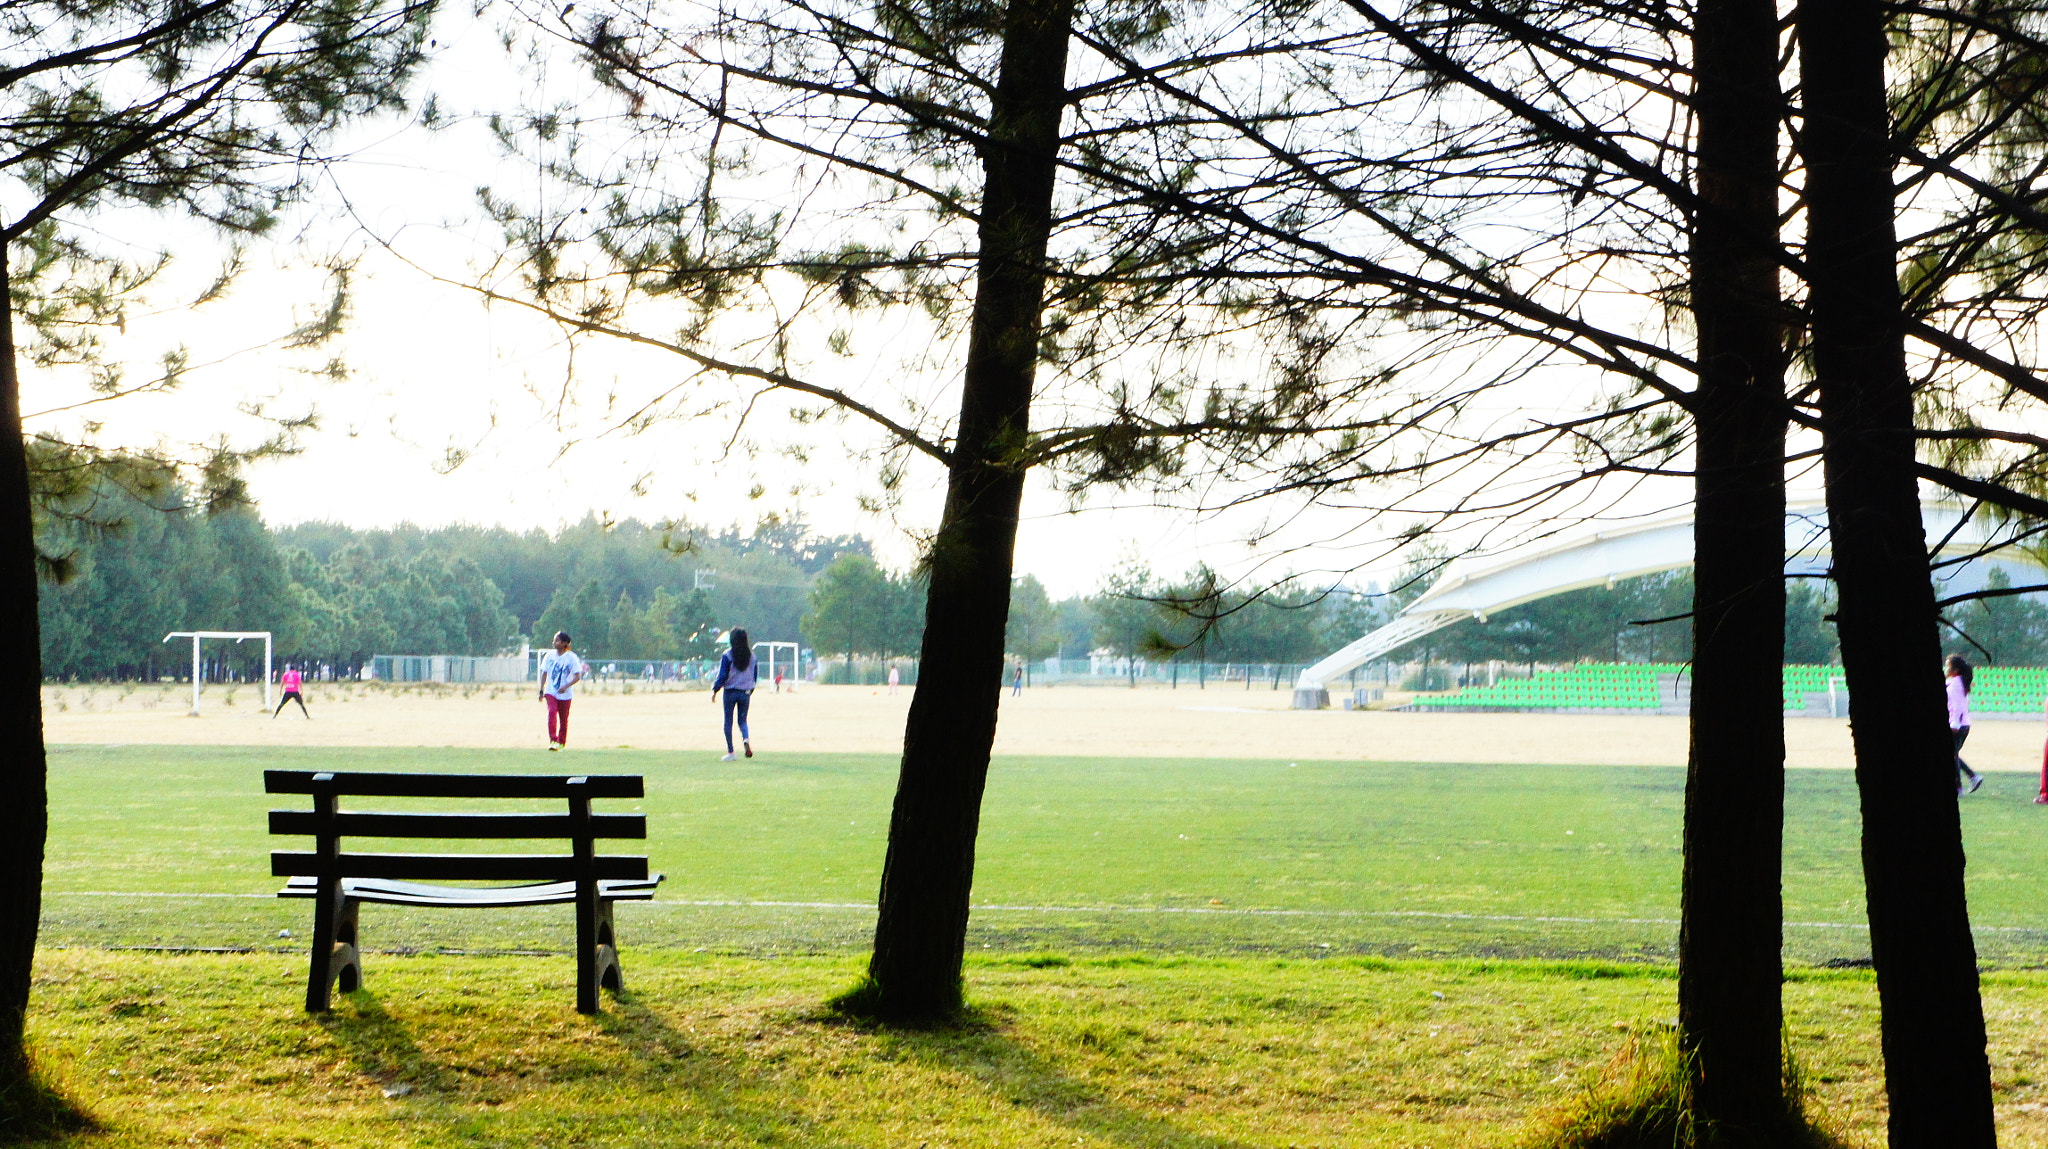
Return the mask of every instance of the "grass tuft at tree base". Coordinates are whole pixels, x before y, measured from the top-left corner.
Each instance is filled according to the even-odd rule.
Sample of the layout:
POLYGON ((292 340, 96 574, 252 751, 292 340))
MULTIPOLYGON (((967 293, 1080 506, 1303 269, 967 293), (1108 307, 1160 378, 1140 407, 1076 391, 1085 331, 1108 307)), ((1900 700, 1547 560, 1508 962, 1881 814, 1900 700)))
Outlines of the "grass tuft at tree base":
POLYGON ((909 1011, 894 1007, 885 994, 882 985, 870 974, 864 973, 850 988, 827 999, 823 1005, 832 1015, 857 1025, 919 1031, 939 1031, 958 1028, 973 1021, 972 1012, 966 1004, 964 980, 957 979, 949 996, 935 1003, 926 1003, 924 1007, 909 1011))
POLYGON ((1784 1115, 1778 1127, 1766 1131, 1725 1129, 1696 1114, 1694 1055, 1683 1047, 1676 1027, 1655 1022, 1635 1029, 1605 1068, 1585 1089, 1535 1114, 1526 1149, 1844 1149, 1846 1144, 1811 1119, 1803 1076, 1789 1045, 1784 1060, 1784 1115))

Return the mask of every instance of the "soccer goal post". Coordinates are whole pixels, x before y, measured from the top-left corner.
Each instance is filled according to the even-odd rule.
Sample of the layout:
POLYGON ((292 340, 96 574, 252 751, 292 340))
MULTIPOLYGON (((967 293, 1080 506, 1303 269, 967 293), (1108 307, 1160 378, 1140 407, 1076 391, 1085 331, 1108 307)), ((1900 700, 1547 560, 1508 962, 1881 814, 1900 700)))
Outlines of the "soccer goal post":
POLYGON ((261 638, 264 644, 263 698, 265 711, 269 709, 271 702, 271 677, 273 656, 272 631, 253 632, 194 631, 168 633, 162 641, 166 643, 175 638, 189 638, 192 643, 192 702, 188 717, 199 717, 201 690, 203 680, 202 643, 204 639, 232 639, 238 643, 250 639, 261 638))

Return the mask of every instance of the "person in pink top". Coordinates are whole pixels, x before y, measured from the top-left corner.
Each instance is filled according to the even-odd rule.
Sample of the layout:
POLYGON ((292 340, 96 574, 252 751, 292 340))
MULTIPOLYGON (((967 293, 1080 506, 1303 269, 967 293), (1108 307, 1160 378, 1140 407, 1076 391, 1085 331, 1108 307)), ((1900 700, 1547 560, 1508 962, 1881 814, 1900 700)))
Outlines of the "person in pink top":
MULTIPOLYGON (((2041 785, 2041 789, 2033 803, 2041 805, 2048 805, 2048 745, 2044 745, 2041 785)), ((2048 701, 2044 701, 2044 713, 2048 713, 2048 701)))
POLYGON ((302 679, 301 672, 288 663, 280 676, 280 684, 283 694, 273 714, 274 719, 279 715, 284 705, 294 701, 298 703, 305 718, 310 720, 310 714, 307 710, 301 691, 302 679))
POLYGON ((1974 675, 1972 666, 1960 655, 1949 655, 1945 668, 1948 717, 1955 751, 1955 767, 1960 775, 1957 790, 1958 796, 1974 792, 1982 785, 1982 777, 1968 766, 1960 755, 1960 750, 1970 733, 1970 718, 1968 706, 1968 696, 1974 675))

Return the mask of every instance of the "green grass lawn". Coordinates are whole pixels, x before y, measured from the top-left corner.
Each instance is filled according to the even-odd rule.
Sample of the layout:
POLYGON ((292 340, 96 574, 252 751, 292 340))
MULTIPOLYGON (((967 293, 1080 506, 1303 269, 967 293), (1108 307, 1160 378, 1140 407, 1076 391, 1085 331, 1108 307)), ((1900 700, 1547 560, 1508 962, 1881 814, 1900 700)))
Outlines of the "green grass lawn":
MULTIPOLYGON (((1683 770, 1660 768, 1027 758, 998 760, 991 773, 980 840, 972 947, 993 951, 1529 956, 1669 959, 1675 942, 1683 770)), ((652 865, 670 875, 658 903, 621 908, 625 950, 648 946, 747 954, 857 952, 868 939, 896 761, 886 756, 785 755, 734 763, 667 751, 578 751, 567 757, 506 751, 85 747, 53 752, 45 940, 48 944, 290 948, 280 929, 305 935, 305 904, 272 900, 267 851, 304 842, 267 835, 263 811, 303 800, 261 793, 262 768, 644 773, 652 865)), ((1789 774, 1785 882, 1788 956, 1798 962, 1866 957, 1853 778, 1845 771, 1794 771, 1789 774)), ((2048 953, 2048 907, 2039 878, 2048 871, 2048 811, 2030 805, 2033 778, 1998 774, 1963 804, 1980 951, 1994 965, 2038 965, 2048 953)), ((363 922, 367 947, 560 951, 567 943, 568 910, 453 914, 370 907, 363 922)))
MULTIPOLYGON (((988 957, 969 962, 978 1017, 959 1032, 920 1035, 856 1030, 823 1014, 817 1003, 852 980, 857 960, 847 956, 761 960, 659 950, 628 956, 628 993, 596 1018, 572 1012, 567 958, 373 957, 365 988, 322 1018, 299 1011, 302 964, 280 954, 172 955, 52 951, 39 968, 34 1033, 46 1064, 105 1131, 73 1140, 80 1149, 181 1145, 244 1146, 654 1147, 1234 1149, 1523 1146, 1533 1116, 1599 1081, 1630 1037, 1671 1015, 1675 987, 1667 967, 1575 963, 1338 959, 988 957)), ((1881 1144, 1874 987, 1864 971, 1804 971, 1787 983, 1788 1032, 1829 1122, 1864 1144, 1881 1144)), ((2041 1066, 2048 974, 1994 973, 1984 985, 2003 1146, 2048 1146, 2041 1066)))
MULTIPOLYGON (((45 1065, 102 1125, 72 1146, 722 1146, 1182 1149, 1522 1146, 1542 1112, 1611 1074, 1616 1051, 1672 1014, 1682 770, 1201 760, 1009 759, 995 764, 984 809, 968 979, 977 1018, 958 1032, 918 1035, 863 1031, 831 1019, 819 1003, 853 982, 867 939, 896 763, 881 756, 782 756, 732 764, 674 753, 138 748, 62 747, 53 757, 45 931, 31 1028, 45 1065), (274 899, 268 856, 264 810, 302 800, 261 793, 262 768, 630 772, 647 775, 652 862, 670 875, 659 903, 621 907, 627 993, 594 1019, 573 1013, 568 912, 365 910, 366 987, 324 1018, 302 1013, 306 905, 274 899), (112 952, 119 946, 243 949, 229 954, 112 952)), ((1883 1135, 1875 992, 1867 973, 1798 964, 1864 957, 1854 784, 1846 772, 1794 771, 1787 785, 1788 1034, 1832 1125, 1869 1145, 1883 1135)), ((1993 966, 1984 986, 2002 1145, 2048 1149, 2048 971, 2048 927, 2037 885, 2048 851, 2029 777, 1997 776, 1963 805, 1980 948, 1993 966)))

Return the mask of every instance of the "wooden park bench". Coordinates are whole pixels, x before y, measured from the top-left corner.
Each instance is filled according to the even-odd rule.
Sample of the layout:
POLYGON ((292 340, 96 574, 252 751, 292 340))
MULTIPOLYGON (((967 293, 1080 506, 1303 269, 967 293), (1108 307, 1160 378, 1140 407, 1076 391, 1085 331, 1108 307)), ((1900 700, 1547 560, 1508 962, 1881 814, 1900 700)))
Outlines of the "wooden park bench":
POLYGON ((576 908, 577 1010, 598 1013, 600 986, 617 992, 621 986, 613 908, 619 900, 650 900, 663 875, 649 876, 645 856, 598 855, 596 839, 646 839, 644 814, 592 814, 592 800, 642 798, 645 789, 640 775, 551 776, 265 771, 266 793, 311 794, 314 810, 271 810, 270 833, 314 836, 314 851, 273 851, 272 874, 291 878, 278 896, 316 901, 306 1007, 311 1013, 328 1010, 334 985, 353 993, 362 981, 357 915, 362 902, 424 907, 487 908, 573 904, 576 908), (350 853, 342 851, 342 838, 449 840, 568 839, 571 853, 532 855, 350 853), (452 799, 566 799, 567 813, 392 813, 341 811, 341 798, 358 796, 452 799), (510 886, 480 887, 422 884, 455 881, 524 882, 510 886))

